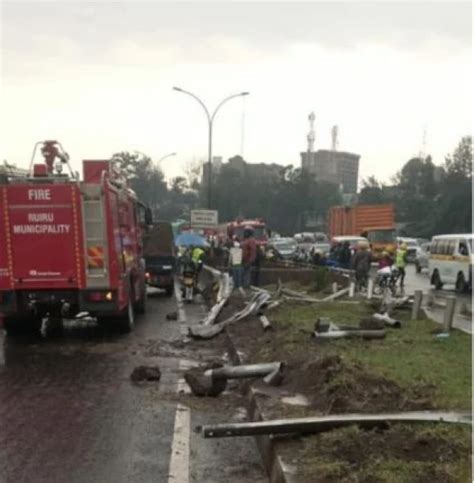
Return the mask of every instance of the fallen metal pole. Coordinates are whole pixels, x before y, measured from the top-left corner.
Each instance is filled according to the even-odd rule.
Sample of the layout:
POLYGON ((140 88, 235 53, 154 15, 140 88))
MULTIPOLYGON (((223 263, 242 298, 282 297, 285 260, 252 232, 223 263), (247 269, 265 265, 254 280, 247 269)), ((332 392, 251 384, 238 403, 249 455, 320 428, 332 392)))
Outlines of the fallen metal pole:
POLYGON ((389 316, 388 312, 384 313, 385 314, 376 313, 372 315, 372 319, 378 321, 384 322, 384 324, 395 328, 401 328, 402 324, 400 320, 398 320, 394 319, 389 316))
POLYGON ((211 438, 237 436, 252 436, 270 434, 315 433, 331 430, 343 426, 355 424, 369 427, 388 422, 440 422, 458 424, 472 424, 472 417, 471 412, 420 411, 416 412, 393 413, 372 415, 362 414, 333 415, 329 416, 274 420, 266 421, 209 425, 196 428, 204 438, 211 438))
POLYGON ((380 339, 385 337, 385 330, 371 330, 355 329, 353 330, 330 330, 326 332, 314 332, 314 337, 320 339, 329 339, 350 338, 354 338, 359 337, 369 339, 380 339))
POLYGON ((325 298, 320 300, 322 302, 324 302, 331 301, 344 295, 349 292, 349 288, 345 288, 333 294, 332 294, 325 298))
POLYGON ((205 377, 210 377, 214 380, 219 379, 232 379, 265 376, 276 371, 282 371, 285 363, 279 362, 275 362, 273 363, 266 363, 234 366, 230 366, 214 369, 209 369, 204 372, 205 377))

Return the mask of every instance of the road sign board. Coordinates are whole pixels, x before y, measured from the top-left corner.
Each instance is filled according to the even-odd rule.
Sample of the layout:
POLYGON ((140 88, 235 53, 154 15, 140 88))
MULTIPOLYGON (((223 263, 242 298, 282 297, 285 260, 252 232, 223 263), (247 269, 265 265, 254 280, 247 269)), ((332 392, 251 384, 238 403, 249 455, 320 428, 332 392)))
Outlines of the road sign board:
POLYGON ((218 222, 218 210, 191 210, 191 228, 211 228, 217 226, 218 222))

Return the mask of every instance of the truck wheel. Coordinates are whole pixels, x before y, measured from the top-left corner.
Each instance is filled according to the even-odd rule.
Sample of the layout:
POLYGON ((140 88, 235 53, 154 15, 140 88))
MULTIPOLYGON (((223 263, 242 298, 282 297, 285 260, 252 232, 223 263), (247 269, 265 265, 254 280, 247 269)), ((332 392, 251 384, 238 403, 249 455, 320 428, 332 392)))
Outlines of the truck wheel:
POLYGON ((144 283, 141 289, 141 293, 142 293, 140 298, 134 305, 134 309, 137 314, 145 314, 146 312, 147 300, 147 293, 146 286, 144 283))
POLYGON ((119 326, 120 330, 127 333, 132 331, 134 327, 135 323, 135 317, 133 304, 131 300, 129 300, 128 306, 124 309, 123 313, 119 317, 119 326))
POLYGON ((167 297, 171 297, 173 294, 174 290, 174 286, 170 286, 166 287, 166 295, 167 297))

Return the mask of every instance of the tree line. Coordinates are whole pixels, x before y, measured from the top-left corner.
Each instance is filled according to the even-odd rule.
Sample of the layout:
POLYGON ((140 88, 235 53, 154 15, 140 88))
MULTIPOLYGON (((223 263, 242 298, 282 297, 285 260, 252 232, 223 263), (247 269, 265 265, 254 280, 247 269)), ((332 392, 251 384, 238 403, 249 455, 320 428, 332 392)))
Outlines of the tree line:
MULTIPOLYGON (((402 225, 402 234, 428 238, 438 233, 471 232, 472 216, 471 202, 472 164, 472 136, 466 136, 461 139, 457 147, 445 159, 441 166, 434 164, 430 156, 411 158, 393 177, 390 185, 382 183, 372 176, 364 180, 358 198, 358 204, 372 204, 393 203, 396 211, 396 221, 402 225)), ((241 216, 250 218, 260 217, 266 220, 269 227, 285 235, 290 235, 303 228, 302 215, 309 212, 314 219, 325 219, 330 207, 344 202, 337 186, 305 175, 300 168, 285 166, 264 176, 256 176, 252 170, 236 170, 224 163, 218 173, 212 173, 212 208, 218 210, 220 221, 229 221, 241 216)), ((157 218, 171 221, 178 218, 189 219, 190 209, 205 207, 207 202, 207 182, 202 183, 199 165, 187 166, 185 176, 174 177, 167 184, 162 171, 149 157, 124 151, 112 156, 126 173, 130 184, 142 201, 152 207, 157 218)))

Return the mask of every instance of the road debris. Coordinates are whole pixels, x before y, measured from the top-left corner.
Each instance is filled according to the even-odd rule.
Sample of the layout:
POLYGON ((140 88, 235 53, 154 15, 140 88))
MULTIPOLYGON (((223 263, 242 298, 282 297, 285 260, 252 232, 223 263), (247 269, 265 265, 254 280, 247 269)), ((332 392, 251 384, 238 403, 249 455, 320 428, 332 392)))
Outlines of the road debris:
POLYGON ((137 366, 130 375, 130 379, 135 382, 150 381, 159 381, 161 377, 161 372, 158 366, 137 366))
POLYGON ((260 315, 259 318, 262 325, 264 331, 270 330, 273 328, 271 323, 269 319, 264 315, 260 315))
POLYGON ((185 373, 184 377, 193 392, 196 396, 210 396, 215 397, 222 393, 227 387, 227 381, 231 379, 238 379, 260 377, 264 377, 263 381, 270 385, 279 385, 282 381, 285 364, 281 362, 267 363, 247 365, 231 366, 227 366, 215 365, 209 368, 204 369, 196 368, 191 369, 185 373))
POLYGON ((472 416, 471 412, 427 411, 408 412, 381 414, 348 414, 301 418, 272 420, 266 421, 222 424, 198 426, 196 430, 205 438, 231 437, 242 436, 254 436, 268 434, 288 434, 317 433, 330 430, 344 426, 356 424, 363 427, 373 427, 383 424, 401 422, 420 423, 433 422, 455 424, 463 424, 472 425, 472 416))
POLYGON ((178 320, 178 312, 176 311, 175 311, 168 313, 166 316, 166 320, 173 321, 174 321, 178 320))

